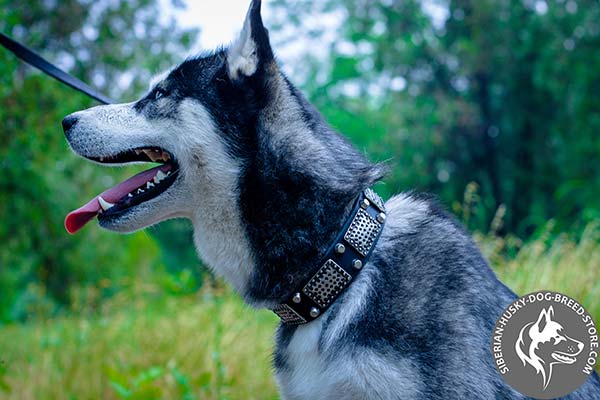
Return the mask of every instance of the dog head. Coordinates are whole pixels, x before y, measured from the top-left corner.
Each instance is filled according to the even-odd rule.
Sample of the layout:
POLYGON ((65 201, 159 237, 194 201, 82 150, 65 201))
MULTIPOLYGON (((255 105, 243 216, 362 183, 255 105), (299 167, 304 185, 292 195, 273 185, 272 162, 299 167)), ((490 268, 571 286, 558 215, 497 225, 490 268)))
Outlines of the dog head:
POLYGON ((554 319, 554 308, 551 306, 546 309, 542 309, 537 320, 526 325, 521 329, 518 340, 516 344, 516 352, 524 365, 528 364, 535 368, 537 372, 542 374, 544 382, 544 389, 549 384, 551 376, 552 366, 556 364, 572 364, 576 362, 576 356, 583 350, 583 343, 567 335, 562 325, 554 319))
MULTIPOLYGON (((382 169, 369 163, 340 136, 328 128, 318 113, 293 86, 278 68, 260 12, 261 2, 256 0, 251 3, 239 36, 229 47, 189 59, 174 68, 155 84, 144 97, 136 102, 95 107, 69 115, 62 122, 70 146, 77 154, 97 163, 117 165, 133 162, 160 162, 158 167, 142 173, 99 195, 67 217, 66 228, 73 233, 97 215, 101 227, 120 232, 131 232, 170 218, 183 217, 191 219, 194 225, 196 246, 205 262, 241 290, 253 272, 257 258, 272 264, 281 262, 292 237, 303 249, 296 252, 296 259, 305 249, 316 252, 314 244, 309 242, 331 233, 316 231, 318 224, 332 230, 328 222, 335 221, 355 195, 381 177, 382 169)), ((287 266, 293 265, 292 261, 283 259, 287 266)))
MULTIPOLYGON (((126 163, 149 161, 163 163, 162 167, 147 175, 118 190, 105 192, 100 200, 99 219, 101 226, 109 229, 126 232, 142 228, 170 217, 191 216, 199 204, 189 196, 203 192, 202 201, 210 201, 209 193, 223 191, 219 187, 230 183, 237 178, 240 160, 236 151, 248 151, 248 130, 266 101, 264 86, 269 84, 268 74, 277 74, 277 69, 260 13, 260 1, 254 1, 249 9, 240 37, 227 49, 221 49, 206 55, 187 60, 173 69, 155 84, 145 96, 136 102, 95 107, 69 115, 62 122, 70 146, 79 155, 99 163, 118 165, 126 163), (162 174, 170 176, 161 180, 162 174)), ((79 213, 67 221, 69 230, 77 230, 84 219, 79 213)), ((94 208, 88 207, 85 211, 90 212, 94 208)))

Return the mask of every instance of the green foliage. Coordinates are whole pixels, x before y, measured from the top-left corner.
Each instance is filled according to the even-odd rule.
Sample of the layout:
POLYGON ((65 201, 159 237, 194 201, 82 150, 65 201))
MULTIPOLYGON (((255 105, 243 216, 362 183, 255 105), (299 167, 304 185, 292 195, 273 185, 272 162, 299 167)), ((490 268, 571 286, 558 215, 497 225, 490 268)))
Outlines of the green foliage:
POLYGON ((600 321, 600 305, 597 300, 600 296, 600 223, 592 223, 585 228, 578 242, 573 241, 564 234, 554 238, 552 234, 552 222, 548 227, 539 231, 537 239, 524 244, 514 257, 507 258, 504 254, 504 247, 512 245, 503 238, 496 237, 492 240, 478 236, 486 255, 497 265, 496 270, 500 277, 517 293, 522 295, 533 291, 531 288, 542 289, 555 287, 584 303, 596 322, 600 321))
POLYGON ((130 383, 123 380, 119 374, 113 371, 109 372, 110 384, 115 390, 121 399, 146 399, 148 400, 161 398, 161 391, 158 380, 160 378, 164 375, 163 369, 160 367, 151 367, 140 372, 130 383))
MULTIPOLYGON (((96 286, 102 280, 114 280, 134 274, 145 274, 162 263, 174 263, 160 253, 155 240, 146 233, 120 237, 91 227, 72 237, 63 230, 63 219, 67 212, 86 202, 90 196, 131 175, 132 171, 122 171, 101 169, 74 156, 69 150, 59 123, 66 114, 94 105, 91 100, 21 63, 8 51, 0 48, 0 119, 4 123, 0 135, 0 204, 0 294, 0 323, 15 320, 24 320, 32 316, 47 317, 63 310, 71 304, 73 291, 96 286)), ((156 24, 159 14, 158 2, 147 0, 120 2, 92 2, 71 0, 58 2, 20 1, 0 0, 0 30, 39 50, 51 60, 58 62, 77 76, 118 98, 132 95, 146 88, 150 75, 173 64, 183 49, 188 48, 196 32, 175 30, 174 21, 156 24)), ((190 292, 190 285, 197 286, 193 277, 179 277, 187 281, 172 281, 175 290, 190 292)), ((187 257, 171 268, 177 273, 182 267, 197 268, 198 262, 187 257)), ((189 226, 174 223, 165 228, 189 238, 189 226)), ((176 244, 185 245, 187 254, 191 251, 182 237, 176 244)), ((167 250, 175 252, 173 243, 167 250)))
POLYGON ((0 359, 0 393, 11 393, 12 390, 6 379, 6 377, 8 369, 6 365, 6 362, 2 359, 0 359))
POLYGON ((270 363, 270 350, 273 331, 278 320, 270 311, 250 311, 236 295, 225 289, 221 283, 206 284, 201 291, 193 295, 175 297, 169 295, 158 285, 139 279, 134 281, 130 289, 121 290, 118 295, 106 301, 96 317, 71 315, 50 320, 10 325, 0 328, 0 366, 0 398, 25 400, 41 398, 48 399, 88 398, 117 399, 230 399, 277 399, 270 363), (2 381, 10 390, 3 390, 2 381))
POLYGON ((501 204, 505 206, 505 224, 502 232, 527 237, 553 217, 559 230, 581 231, 586 224, 600 218, 600 178, 595 169, 600 163, 600 104, 597 100, 600 84, 600 4, 596 1, 449 0, 433 1, 374 1, 327 0, 307 3, 303 0, 279 0, 274 4, 281 9, 277 26, 286 32, 292 22, 297 32, 310 25, 315 44, 329 44, 326 60, 302 56, 303 62, 296 64, 296 72, 306 77, 304 85, 312 99, 334 125, 377 160, 391 160, 392 171, 383 190, 389 194, 414 188, 438 194, 447 205, 456 202, 470 182, 477 183, 484 214, 470 227, 485 231, 501 204), (308 23, 321 19, 336 23, 333 40, 326 24, 308 23))

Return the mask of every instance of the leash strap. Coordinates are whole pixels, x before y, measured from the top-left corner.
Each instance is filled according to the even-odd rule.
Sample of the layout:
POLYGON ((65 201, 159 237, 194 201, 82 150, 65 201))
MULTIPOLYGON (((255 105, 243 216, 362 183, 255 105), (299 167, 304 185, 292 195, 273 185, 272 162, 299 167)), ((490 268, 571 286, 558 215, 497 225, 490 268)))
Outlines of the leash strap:
POLYGON ((323 314, 350 285, 368 261, 382 231, 386 217, 384 204, 382 200, 370 187, 360 194, 348 219, 343 228, 321 261, 319 269, 308 282, 284 302, 274 307, 272 311, 277 314, 283 323, 289 325, 297 325, 311 322, 323 314))
POLYGON ((78 91, 85 94, 101 103, 106 104, 114 103, 114 101, 96 90, 80 80, 60 69, 30 49, 0 32, 0 44, 10 51, 16 56, 25 62, 37 68, 48 75, 78 91))

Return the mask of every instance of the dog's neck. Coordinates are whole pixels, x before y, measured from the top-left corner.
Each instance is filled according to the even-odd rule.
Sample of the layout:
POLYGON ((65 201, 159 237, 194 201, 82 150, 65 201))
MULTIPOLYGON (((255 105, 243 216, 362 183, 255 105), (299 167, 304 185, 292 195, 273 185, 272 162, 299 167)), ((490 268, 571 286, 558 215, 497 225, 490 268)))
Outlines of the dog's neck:
POLYGON ((297 285, 293 295, 284 302, 277 305, 273 310, 280 318, 284 324, 293 325, 309 323, 321 316, 354 281, 368 261, 381 233, 386 219, 385 208, 382 199, 370 188, 360 193, 356 200, 353 209, 342 228, 329 248, 318 264, 319 268, 309 280, 297 285))
MULTIPOLYGON (((305 177, 286 174, 276 176, 276 181, 286 188, 273 187, 272 183, 262 180, 253 174, 247 175, 249 191, 241 194, 245 227, 254 257, 254 268, 244 296, 251 303, 259 302, 265 305, 271 305, 282 302, 286 298, 313 274, 318 266, 319 261, 346 220, 353 202, 343 194, 331 193, 324 189, 307 181, 305 177)), ((258 164, 254 168, 265 168, 258 164)))
POLYGON ((320 267, 319 262, 347 219, 357 195, 381 176, 381 170, 371 164, 344 139, 330 129, 318 113, 282 75, 278 75, 276 96, 259 118, 256 153, 245 166, 241 177, 239 202, 247 238, 253 253, 254 267, 244 295, 247 301, 267 306, 282 302, 320 267))
POLYGON ((216 274, 224 277, 252 305, 271 308, 283 301, 319 268, 319 262, 347 219, 358 194, 379 179, 383 173, 382 168, 370 163, 343 138, 329 128, 320 115, 288 81, 284 76, 278 73, 270 84, 272 96, 248 131, 248 152, 233 159, 228 150, 218 145, 210 146, 212 153, 204 156, 226 161, 228 167, 215 170, 213 175, 199 178, 196 212, 193 216, 196 246, 201 257, 216 274))

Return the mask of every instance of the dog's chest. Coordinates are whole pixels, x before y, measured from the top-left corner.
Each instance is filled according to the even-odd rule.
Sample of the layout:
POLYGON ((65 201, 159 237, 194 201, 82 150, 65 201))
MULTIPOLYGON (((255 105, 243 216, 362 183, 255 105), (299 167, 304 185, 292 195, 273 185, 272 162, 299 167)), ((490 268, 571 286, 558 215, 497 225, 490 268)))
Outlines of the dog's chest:
POLYGON ((303 399, 324 399, 335 398, 333 392, 336 382, 331 363, 325 360, 319 348, 319 340, 321 333, 321 324, 312 324, 299 326, 294 333, 288 345, 282 350, 285 361, 286 367, 276 372, 276 377, 284 400, 303 399))

